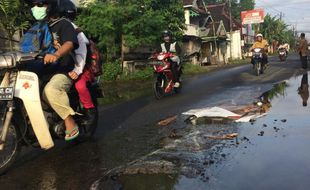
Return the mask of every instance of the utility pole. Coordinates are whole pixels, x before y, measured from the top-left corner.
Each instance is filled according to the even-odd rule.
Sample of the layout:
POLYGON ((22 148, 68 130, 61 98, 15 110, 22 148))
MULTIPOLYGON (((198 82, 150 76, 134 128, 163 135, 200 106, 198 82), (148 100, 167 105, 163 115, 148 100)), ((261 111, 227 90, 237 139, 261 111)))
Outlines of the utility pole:
POLYGON ((281 22, 284 15, 284 13, 282 12, 280 12, 280 18, 281 22))
POLYGON ((233 24, 232 23, 232 13, 231 0, 229 0, 229 10, 230 16, 229 14, 230 20, 230 56, 232 61, 233 55, 233 50, 232 41, 233 43, 232 28, 233 24))

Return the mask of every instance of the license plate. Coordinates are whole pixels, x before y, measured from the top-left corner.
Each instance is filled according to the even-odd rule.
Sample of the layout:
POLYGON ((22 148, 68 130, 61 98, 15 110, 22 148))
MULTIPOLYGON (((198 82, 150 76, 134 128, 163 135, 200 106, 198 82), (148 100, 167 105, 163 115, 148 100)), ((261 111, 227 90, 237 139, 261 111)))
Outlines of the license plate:
POLYGON ((12 100, 14 96, 14 88, 12 87, 0 87, 0 100, 12 100))

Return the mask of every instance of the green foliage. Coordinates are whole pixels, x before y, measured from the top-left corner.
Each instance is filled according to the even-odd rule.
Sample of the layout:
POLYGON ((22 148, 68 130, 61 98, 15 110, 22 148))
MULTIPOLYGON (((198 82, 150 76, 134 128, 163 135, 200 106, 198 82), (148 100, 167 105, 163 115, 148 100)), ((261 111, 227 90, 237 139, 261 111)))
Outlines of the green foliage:
MULTIPOLYGON (((4 30, 8 39, 12 39, 15 33, 20 30, 25 29, 29 26, 29 22, 30 15, 28 11, 29 9, 30 8, 26 6, 26 4, 19 0, 0 0, 0 17, 1 17, 0 21, 0 25, 4 30)), ((12 43, 10 43, 10 47, 12 50, 12 43)))
POLYGON ((135 72, 128 75, 123 75, 121 78, 121 79, 126 80, 137 80, 142 81, 150 79, 154 76, 154 72, 153 68, 149 67, 146 68, 142 70, 138 70, 135 72))
POLYGON ((156 42, 160 39, 161 32, 165 29, 170 29, 175 32, 177 36, 182 36, 182 32, 184 27, 184 16, 183 7, 179 0, 113 0, 107 0, 105 1, 98 1, 83 9, 82 12, 77 21, 78 25, 92 37, 97 39, 99 43, 99 47, 105 50, 107 60, 111 61, 115 58, 121 57, 120 56, 122 44, 130 48, 134 48, 143 45, 152 44, 156 42))
POLYGON ((255 0, 240 0, 239 7, 240 5, 240 11, 242 11, 251 10, 255 8, 255 0))
POLYGON ((103 80, 106 81, 113 81, 117 79, 118 77, 122 72, 121 64, 118 62, 114 62, 116 63, 107 63, 103 65, 103 80))
POLYGON ((284 21, 280 19, 275 16, 273 17, 269 14, 268 13, 265 17, 265 20, 263 24, 261 25, 260 30, 260 31, 269 42, 272 42, 272 40, 277 40, 283 43, 289 43, 292 47, 295 43, 295 36, 293 31, 288 29, 288 25, 286 25, 284 21))
POLYGON ((202 66, 198 65, 196 65, 189 63, 187 63, 183 65, 183 71, 185 75, 197 74, 201 73, 205 73, 209 71, 209 68, 207 67, 202 66))

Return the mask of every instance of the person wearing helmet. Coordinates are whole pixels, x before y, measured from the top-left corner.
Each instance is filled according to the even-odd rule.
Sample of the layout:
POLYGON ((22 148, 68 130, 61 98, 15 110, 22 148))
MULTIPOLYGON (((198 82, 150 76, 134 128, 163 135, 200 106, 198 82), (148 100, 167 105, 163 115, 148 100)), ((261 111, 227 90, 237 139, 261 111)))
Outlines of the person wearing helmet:
POLYGON ((84 125, 91 126, 95 121, 97 113, 88 88, 87 85, 88 82, 95 82, 95 77, 93 73, 86 69, 84 69, 86 64, 87 54, 87 45, 89 45, 89 41, 86 36, 73 22, 75 20, 77 11, 76 7, 72 1, 68 0, 62 0, 61 5, 60 14, 61 16, 70 20, 73 26, 78 32, 78 36, 79 48, 75 50, 75 54, 76 62, 74 69, 68 73, 71 79, 75 80, 75 87, 78 92, 80 100, 83 106, 85 113, 85 119, 83 123, 84 125))
MULTIPOLYGON (((252 46, 250 49, 250 51, 251 51, 256 48, 259 48, 263 50, 263 61, 262 66, 264 67, 268 62, 268 54, 267 56, 268 48, 269 44, 268 43, 264 38, 263 40, 263 35, 259 33, 259 34, 256 35, 256 41, 252 46)), ((254 63, 253 58, 251 62, 253 65, 254 63)))
POLYGON ((180 87, 180 82, 179 78, 180 74, 179 75, 178 69, 180 62, 179 54, 180 56, 181 54, 181 49, 178 43, 174 41, 173 43, 172 39, 172 32, 168 30, 165 30, 162 34, 163 40, 164 42, 160 45, 159 52, 167 52, 174 53, 177 55, 170 61, 171 65, 171 69, 174 80, 174 87, 176 88, 180 87))
POLYGON ((48 81, 43 91, 43 99, 45 99, 59 116, 63 119, 66 127, 66 135, 65 140, 68 141, 75 139, 79 134, 79 129, 72 116, 75 115, 75 111, 70 107, 69 98, 67 94, 72 85, 72 80, 69 76, 69 72, 73 70, 75 64, 74 59, 71 55, 74 54, 74 50, 79 47, 77 36, 77 33, 71 23, 66 20, 60 20, 59 7, 59 0, 33 0, 31 10, 33 15, 36 20, 45 20, 49 22, 50 30, 53 36, 53 41, 54 45, 57 49, 55 53, 46 54, 43 59, 45 66, 55 62, 57 65, 47 72, 50 76, 48 81))

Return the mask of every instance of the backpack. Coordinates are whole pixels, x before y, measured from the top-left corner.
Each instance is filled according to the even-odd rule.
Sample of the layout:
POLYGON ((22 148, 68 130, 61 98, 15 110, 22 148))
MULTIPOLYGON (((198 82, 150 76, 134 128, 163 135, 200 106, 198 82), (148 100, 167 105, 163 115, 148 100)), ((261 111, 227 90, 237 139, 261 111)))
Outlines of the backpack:
POLYGON ((42 55, 46 54, 47 53, 55 53, 56 51, 55 47, 53 45, 53 36, 51 32, 50 31, 49 26, 47 22, 41 21, 42 22, 37 22, 25 33, 20 42, 20 48, 21 52, 26 53, 37 52, 42 55))
POLYGON ((87 56, 85 68, 95 75, 95 76, 99 76, 103 74, 103 68, 102 70, 103 62, 102 56, 100 52, 100 51, 96 45, 97 44, 93 41, 89 39, 89 43, 87 47, 87 56))
MULTIPOLYGON (((100 52, 100 51, 95 42, 88 38, 89 42, 89 43, 87 46, 87 55, 85 69, 89 71, 97 77, 103 74, 103 70, 102 68, 103 64, 103 60, 102 55, 100 52)), ((78 28, 76 28, 77 33, 79 33, 83 31, 78 28)))

